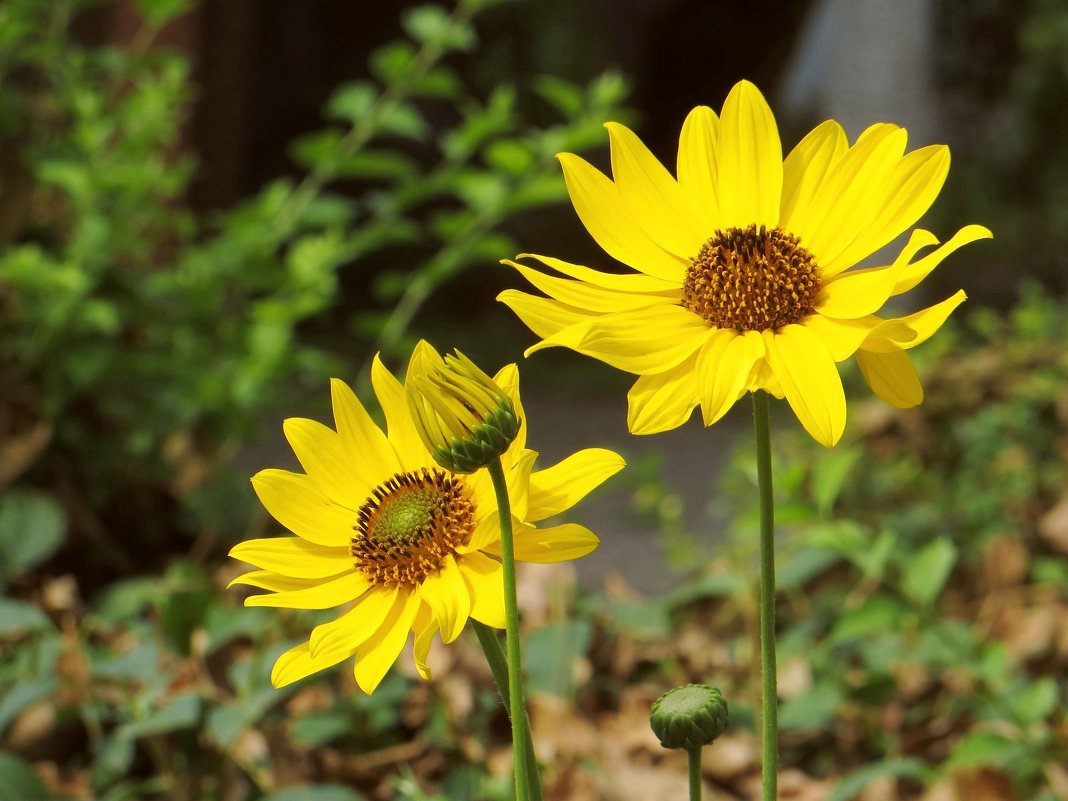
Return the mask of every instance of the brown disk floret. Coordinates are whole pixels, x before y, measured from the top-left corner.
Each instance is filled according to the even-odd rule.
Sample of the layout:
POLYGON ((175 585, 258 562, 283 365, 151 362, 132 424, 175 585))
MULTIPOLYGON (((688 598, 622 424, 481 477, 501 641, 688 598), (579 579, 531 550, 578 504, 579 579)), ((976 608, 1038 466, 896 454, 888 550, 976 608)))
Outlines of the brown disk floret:
POLYGON ((373 583, 381 585, 417 585, 439 568, 444 557, 453 553, 458 546, 467 542, 474 530, 475 508, 468 489, 461 478, 449 475, 442 470, 423 468, 417 471, 398 473, 376 488, 359 510, 350 549, 356 568, 366 574, 373 583))
POLYGON ((818 267, 812 254, 800 245, 798 238, 776 227, 769 230, 764 226, 750 225, 745 228, 733 228, 717 231, 702 247, 687 272, 683 287, 681 305, 702 317, 715 327, 745 331, 773 330, 799 321, 813 312, 815 301, 821 287, 818 267))

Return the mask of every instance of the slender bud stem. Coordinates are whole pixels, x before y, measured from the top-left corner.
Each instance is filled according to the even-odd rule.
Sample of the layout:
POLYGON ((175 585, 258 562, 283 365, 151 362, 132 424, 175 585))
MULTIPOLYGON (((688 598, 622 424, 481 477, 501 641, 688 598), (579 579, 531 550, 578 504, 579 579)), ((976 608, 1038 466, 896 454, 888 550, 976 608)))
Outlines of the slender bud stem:
POLYGON ((698 746, 688 749, 689 787, 689 801, 701 801, 702 795, 701 772, 701 756, 702 748, 698 746))

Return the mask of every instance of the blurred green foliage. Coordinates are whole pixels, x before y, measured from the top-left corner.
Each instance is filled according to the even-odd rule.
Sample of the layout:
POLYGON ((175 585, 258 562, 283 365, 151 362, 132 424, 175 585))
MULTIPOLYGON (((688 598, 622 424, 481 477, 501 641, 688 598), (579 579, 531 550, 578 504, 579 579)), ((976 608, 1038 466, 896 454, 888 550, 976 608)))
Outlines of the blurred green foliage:
POLYGON ((195 95, 189 55, 154 45, 161 28, 189 5, 171 0, 139 0, 143 25, 129 46, 84 44, 75 33, 79 17, 102 4, 94 0, 9 0, 0 9, 0 123, 5 152, 0 223, 0 435, 7 471, 0 471, 0 485, 26 470, 24 480, 56 495, 71 516, 75 539, 94 541, 86 556, 103 577, 175 551, 175 535, 238 536, 248 524, 248 485, 222 469, 237 447, 255 435, 262 421, 331 374, 366 379, 370 353, 398 356, 413 340, 412 320, 432 293, 474 265, 493 264, 519 249, 497 229, 509 216, 567 198, 553 154, 598 145, 602 120, 621 116, 625 85, 610 73, 585 88, 547 75, 520 86, 502 82, 485 98, 472 94, 451 64, 478 56, 475 16, 501 0, 464 0, 451 9, 433 4, 409 8, 401 19, 406 36, 371 52, 368 76, 340 86, 325 107, 327 126, 292 143, 292 159, 305 170, 300 180, 278 179, 223 214, 205 215, 188 206, 187 193, 198 164, 183 139, 195 95), (340 277, 351 270, 370 274, 371 296, 341 299, 340 277), (343 336, 311 336, 311 324, 330 312, 343 336), (532 125, 519 108, 538 104, 549 126, 532 125))

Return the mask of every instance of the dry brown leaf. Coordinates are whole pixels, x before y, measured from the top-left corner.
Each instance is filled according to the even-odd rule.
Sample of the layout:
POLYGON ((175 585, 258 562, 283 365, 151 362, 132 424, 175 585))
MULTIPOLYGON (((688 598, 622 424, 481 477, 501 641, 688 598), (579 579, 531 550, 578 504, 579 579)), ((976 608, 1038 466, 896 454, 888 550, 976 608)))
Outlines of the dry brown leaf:
POLYGON ((983 768, 976 771, 958 772, 954 774, 953 781, 957 796, 962 801, 1017 801, 1017 797, 1013 789, 1011 780, 1004 773, 988 768, 983 768))
POLYGON ((1068 495, 1066 495, 1052 508, 1045 513, 1038 521, 1038 530, 1041 537, 1052 547, 1068 555, 1068 495))
POLYGON ((743 730, 728 732, 720 737, 705 750, 702 763, 704 772, 722 784, 730 783, 745 774, 757 770, 759 765, 758 754, 758 745, 753 734, 748 731, 743 730))

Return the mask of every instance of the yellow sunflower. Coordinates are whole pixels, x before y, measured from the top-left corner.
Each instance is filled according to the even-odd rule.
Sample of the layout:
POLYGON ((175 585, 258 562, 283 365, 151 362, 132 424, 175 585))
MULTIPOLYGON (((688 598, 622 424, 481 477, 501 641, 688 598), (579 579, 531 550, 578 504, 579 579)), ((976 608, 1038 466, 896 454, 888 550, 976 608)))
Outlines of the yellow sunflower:
POLYGON ((559 154, 567 189, 579 218, 603 250, 638 273, 606 273, 545 256, 526 254, 562 277, 506 260, 548 298, 508 289, 499 296, 542 340, 526 351, 562 345, 639 376, 629 393, 628 427, 634 434, 649 434, 681 426, 699 404, 706 426, 715 422, 747 391, 762 389, 787 400, 806 430, 823 445, 834 446, 845 426, 846 402, 836 363, 854 356, 873 391, 892 405, 906 409, 922 401, 922 388, 905 350, 926 341, 965 298, 964 291, 909 316, 885 318, 876 314, 890 298, 916 287, 949 253, 970 242, 992 236, 984 226, 968 225, 931 252, 918 254, 939 241, 930 232, 917 229, 891 264, 867 269, 850 269, 911 227, 936 199, 949 169, 949 148, 939 144, 905 153, 907 131, 893 124, 873 124, 850 146, 841 125, 831 119, 812 130, 784 160, 774 117, 758 88, 743 80, 729 93, 719 117, 708 107, 696 107, 686 118, 680 135, 676 179, 628 128, 608 122, 613 180, 573 154, 559 154))
MULTIPOLYGON (((354 675, 363 692, 372 693, 398 656, 412 631, 417 672, 428 679, 427 653, 436 632, 444 642, 454 641, 470 618, 498 628, 505 627, 498 510, 491 482, 485 471, 459 476, 438 467, 417 434, 402 385, 375 357, 371 381, 386 420, 386 434, 377 427, 350 388, 338 379, 331 382, 335 430, 312 420, 286 419, 283 430, 305 473, 268 468, 252 477, 253 487, 268 513, 297 536, 254 539, 237 544, 229 554, 258 568, 232 581, 269 591, 246 598, 245 605, 321 610, 351 604, 340 616, 313 629, 308 640, 281 655, 273 667, 271 682, 279 688, 355 655, 354 675)), ((537 453, 525 447, 525 423, 503 456, 513 516, 517 560, 545 563, 579 558, 597 548, 598 538, 585 527, 569 523, 539 528, 532 524, 565 511, 624 465, 618 454, 602 449, 583 449, 546 470, 532 471, 537 453)), ((508 365, 494 377, 523 421, 516 366, 508 365)))

